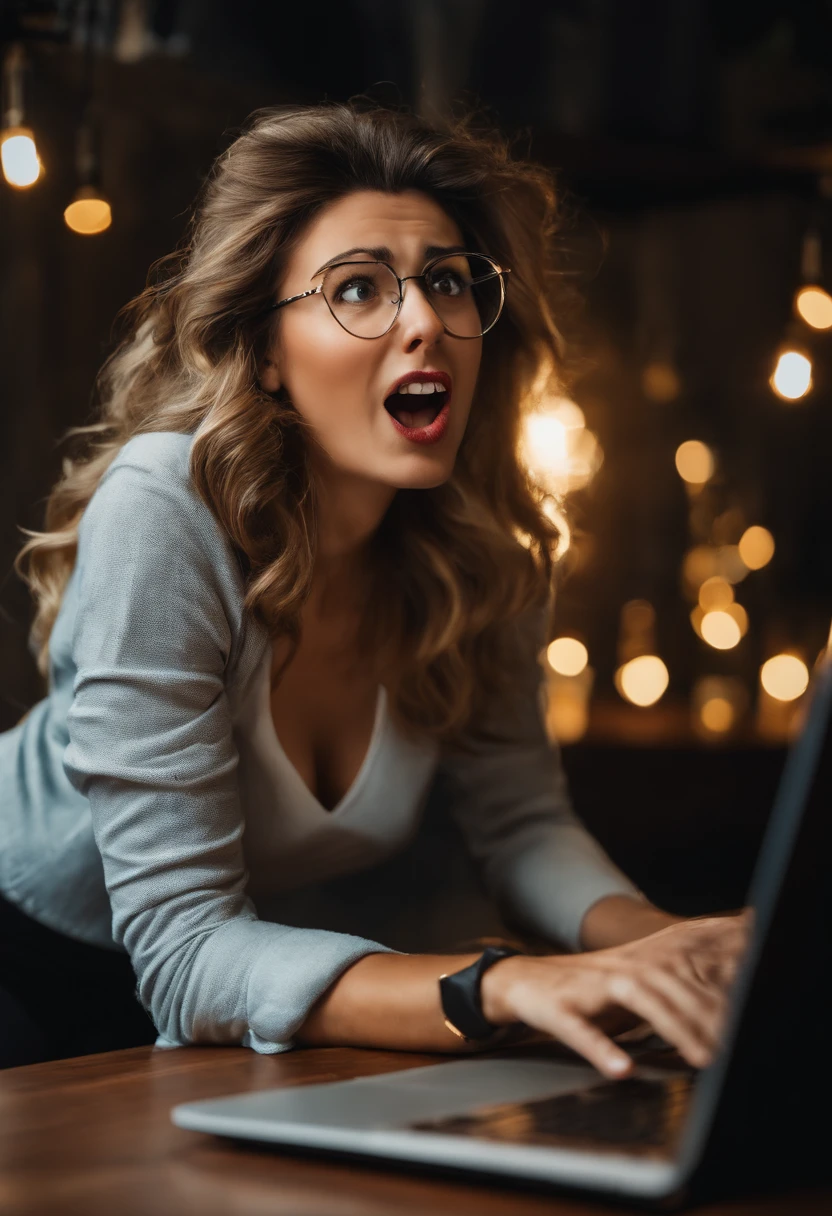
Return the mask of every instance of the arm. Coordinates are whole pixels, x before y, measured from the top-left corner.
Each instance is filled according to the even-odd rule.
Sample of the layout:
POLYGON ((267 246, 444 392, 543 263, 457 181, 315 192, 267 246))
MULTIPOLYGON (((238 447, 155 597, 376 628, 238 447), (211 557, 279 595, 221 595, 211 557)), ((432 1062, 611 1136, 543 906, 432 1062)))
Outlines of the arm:
POLYGON ((515 635, 518 648, 514 692, 503 704, 491 706, 486 725, 503 736, 499 742, 469 738, 467 750, 447 751, 439 769, 447 785, 450 810, 460 825, 492 896, 526 927, 545 940, 562 944, 573 950, 601 948, 656 929, 663 914, 654 909, 582 825, 572 809, 558 747, 548 739, 543 722, 541 692, 543 673, 538 657, 544 641, 541 618, 536 612, 518 624, 515 635))
POLYGON ((260 921, 245 891, 246 877, 242 847, 243 820, 236 787, 237 757, 225 684, 243 605, 237 565, 211 513, 176 469, 147 467, 124 453, 101 482, 81 521, 76 573, 79 605, 73 641, 76 675, 64 764, 71 781, 88 799, 112 909, 114 938, 127 948, 137 975, 139 995, 163 1037, 171 1043, 206 1042, 242 1043, 268 1053, 292 1047, 294 1033, 318 997, 358 958, 387 949, 378 943, 338 933, 300 929, 260 921))
POLYGON ((635 900, 625 895, 610 895, 600 900, 589 908, 582 920, 580 933, 581 949, 590 951, 613 947, 648 936, 673 924, 683 923, 684 918, 666 912, 642 899, 635 900))

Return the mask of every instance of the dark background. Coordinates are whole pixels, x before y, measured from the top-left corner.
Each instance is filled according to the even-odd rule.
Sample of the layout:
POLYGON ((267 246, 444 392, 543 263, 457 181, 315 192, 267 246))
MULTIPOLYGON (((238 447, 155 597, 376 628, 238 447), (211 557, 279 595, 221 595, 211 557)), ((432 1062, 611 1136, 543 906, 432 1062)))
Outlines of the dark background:
MULTIPOLYGON (((827 636, 832 608, 830 453, 832 434, 831 336, 811 333, 815 386, 804 402, 786 407, 767 385, 775 352, 791 321, 804 232, 814 224, 826 244, 825 283, 832 286, 832 6, 825 0, 708 3, 704 0, 574 0, 570 3, 490 0, 351 0, 306 4, 180 0, 1 5, 3 43, 22 37, 30 57, 26 109, 47 173, 33 189, 17 192, 0 183, 0 360, 2 395, 0 410, 0 729, 7 729, 44 692, 25 642, 31 613, 27 593, 11 570, 21 526, 40 527, 45 496, 60 471, 59 438, 67 426, 87 420, 93 377, 108 350, 115 313, 144 284, 149 265, 177 244, 202 177, 252 109, 261 105, 370 94, 438 115, 459 104, 478 104, 527 153, 556 169, 565 202, 561 262, 587 303, 563 322, 583 360, 574 394, 601 443, 605 460, 591 487, 572 496, 569 511, 581 536, 561 597, 561 629, 585 637, 596 673, 595 699, 629 715, 613 688, 620 609, 625 600, 646 596, 657 608, 657 644, 672 676, 661 714, 685 705, 694 679, 707 673, 739 675, 752 691, 761 660, 776 647, 798 646, 811 662, 827 636), (715 653, 695 638, 679 583, 680 563, 690 542, 687 495, 672 463, 676 445, 691 436, 707 441, 717 453, 716 501, 771 529, 778 545, 775 560, 742 588, 752 627, 736 651, 715 653), (93 107, 101 128, 102 185, 113 206, 113 226, 98 237, 78 237, 61 217, 75 187, 74 141, 85 98, 84 38, 93 18, 93 107), (652 359, 672 360, 681 384, 675 400, 658 405, 643 391, 642 370, 652 359)), ((687 911, 739 902, 783 753, 752 740, 709 749, 698 739, 674 736, 674 752, 634 749, 612 730, 565 749, 577 802, 597 832, 656 897, 687 911)))

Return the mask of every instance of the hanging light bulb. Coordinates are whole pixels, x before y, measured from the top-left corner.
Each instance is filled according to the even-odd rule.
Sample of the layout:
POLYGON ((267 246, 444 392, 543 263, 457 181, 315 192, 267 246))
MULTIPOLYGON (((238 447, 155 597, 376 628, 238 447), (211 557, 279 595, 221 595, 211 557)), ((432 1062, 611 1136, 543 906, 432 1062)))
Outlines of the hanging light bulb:
POLYGON ((109 228, 112 222, 111 206, 96 187, 88 185, 79 187, 70 203, 64 210, 64 218, 67 225, 74 232, 84 235, 94 235, 102 232, 109 228))
POLYGON ((111 205, 100 189, 100 159, 98 153, 98 133, 89 109, 78 131, 76 161, 79 185, 71 201, 64 211, 65 222, 72 231, 84 235, 96 235, 108 229, 112 222, 111 205))
POLYGON ((804 286, 798 290, 795 300, 795 307, 797 312, 804 321, 813 328, 820 330, 826 330, 832 327, 832 297, 822 288, 818 286, 804 286))
POLYGON ((78 186, 72 199, 64 211, 65 222, 72 231, 84 235, 96 235, 108 229, 112 222, 111 204, 101 190, 100 171, 99 128, 93 114, 94 34, 97 6, 89 5, 87 12, 84 57, 84 74, 85 100, 82 120, 77 132, 76 155, 76 166, 78 186))
POLYGON ((802 284, 797 290, 794 301, 795 312, 812 328, 822 330, 832 329, 832 296, 820 285, 822 277, 822 250, 820 234, 816 228, 809 228, 804 235, 801 256, 801 266, 802 284))
POLYGON ((26 63, 24 51, 20 44, 12 44, 6 52, 3 63, 3 129, 0 135, 0 162, 6 182, 16 188, 25 189, 35 184, 41 175, 43 167, 38 154, 33 131, 24 124, 24 99, 23 80, 26 63))
POLYGON ((786 346, 779 352, 774 370, 770 378, 770 385, 778 396, 787 401, 796 401, 802 399, 812 388, 812 362, 807 352, 794 346, 786 346))

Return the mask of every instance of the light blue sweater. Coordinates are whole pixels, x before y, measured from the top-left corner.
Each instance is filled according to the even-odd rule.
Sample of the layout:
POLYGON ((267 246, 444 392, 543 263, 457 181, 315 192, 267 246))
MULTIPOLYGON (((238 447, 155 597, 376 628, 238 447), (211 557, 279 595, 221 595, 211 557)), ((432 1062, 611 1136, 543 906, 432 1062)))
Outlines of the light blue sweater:
MULTIPOLYGON (((50 642, 49 695, 15 728, 0 736, 0 891, 34 918, 83 941, 128 952, 138 978, 138 994, 166 1044, 238 1043, 266 1053, 286 1050, 314 1002, 355 960, 389 947, 330 929, 304 929, 259 918, 249 887, 250 867, 243 845, 244 824, 280 808, 243 805, 235 731, 270 642, 263 628, 243 609, 244 578, 232 547, 194 488, 188 471, 192 436, 153 432, 128 441, 103 478, 81 520, 77 559, 50 642)), ((541 935, 578 949, 580 923, 588 907, 607 894, 639 894, 573 816, 556 748, 548 741, 541 721, 537 654, 541 638, 529 636, 528 661, 518 675, 518 699, 494 712, 511 730, 506 745, 479 746, 471 756, 443 749, 436 767, 451 791, 451 807, 492 894, 541 935)))

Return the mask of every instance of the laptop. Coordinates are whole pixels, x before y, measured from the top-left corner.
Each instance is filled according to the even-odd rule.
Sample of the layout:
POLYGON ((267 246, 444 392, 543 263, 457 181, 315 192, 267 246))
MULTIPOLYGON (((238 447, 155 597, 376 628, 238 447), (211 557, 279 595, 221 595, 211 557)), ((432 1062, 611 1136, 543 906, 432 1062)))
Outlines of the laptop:
POLYGON ((747 902, 756 910, 751 940, 733 988, 729 1018, 720 1051, 710 1067, 697 1073, 665 1045, 649 1041, 632 1050, 637 1067, 627 1079, 609 1081, 565 1048, 545 1043, 352 1080, 298 1086, 182 1104, 172 1110, 173 1123, 182 1128, 287 1147, 477 1176, 599 1193, 668 1206, 679 1202, 818 1177, 829 1154, 832 1050, 827 1031, 832 1022, 832 881, 829 862, 832 837, 832 661, 829 651, 817 667, 805 722, 788 754, 753 875, 747 902))

